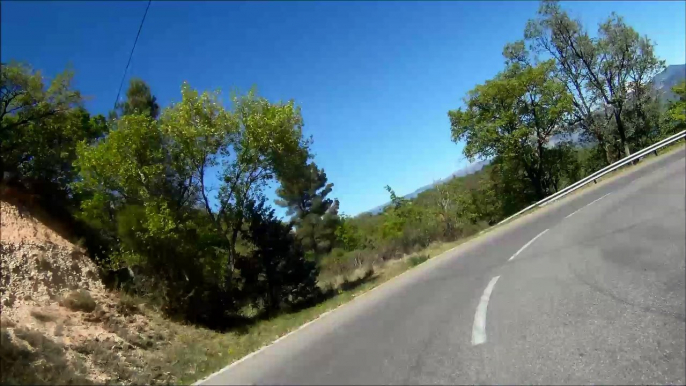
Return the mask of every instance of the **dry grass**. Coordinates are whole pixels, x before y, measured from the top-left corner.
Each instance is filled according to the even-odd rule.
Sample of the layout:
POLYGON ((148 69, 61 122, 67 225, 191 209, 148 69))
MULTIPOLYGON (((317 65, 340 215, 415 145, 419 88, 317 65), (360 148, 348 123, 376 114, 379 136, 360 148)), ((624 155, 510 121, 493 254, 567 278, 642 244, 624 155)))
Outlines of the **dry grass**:
POLYGON ((33 309, 35 310, 31 310, 30 315, 42 322, 51 322, 57 319, 57 317, 55 314, 39 309, 33 309))
POLYGON ((64 346, 54 342, 46 337, 40 331, 21 328, 15 328, 12 334, 4 328, 0 333, 0 372, 2 376, 2 384, 92 384, 84 375, 86 371, 82 362, 78 360, 70 360, 66 357, 64 346))

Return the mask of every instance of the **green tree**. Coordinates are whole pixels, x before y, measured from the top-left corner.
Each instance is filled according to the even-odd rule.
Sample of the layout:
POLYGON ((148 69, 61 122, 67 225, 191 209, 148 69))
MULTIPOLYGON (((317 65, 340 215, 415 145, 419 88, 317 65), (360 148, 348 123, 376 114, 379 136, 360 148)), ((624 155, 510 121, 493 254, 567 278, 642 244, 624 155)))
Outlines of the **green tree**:
POLYGON ((347 251, 353 251, 362 247, 362 238, 360 232, 359 226, 355 223, 353 219, 346 215, 342 215, 335 231, 337 242, 341 247, 347 251))
POLYGON ((2 122, 0 130, 0 156, 2 161, 3 183, 18 185, 46 196, 58 194, 64 200, 71 194, 68 187, 75 177, 72 164, 76 156, 75 150, 78 143, 82 141, 90 141, 103 135, 107 130, 103 116, 93 117, 82 107, 81 95, 70 86, 74 74, 68 70, 58 75, 46 86, 41 73, 24 64, 13 62, 2 66, 0 88, 0 115, 2 122))
POLYGON ((537 199, 541 199, 550 193, 554 187, 546 163, 552 160, 548 157, 550 140, 555 136, 563 136, 568 129, 564 124, 572 108, 572 99, 562 83, 554 76, 555 64, 553 60, 534 65, 529 64, 526 60, 527 55, 522 43, 518 42, 504 48, 508 64, 506 69, 494 78, 470 91, 465 101, 465 107, 449 112, 453 142, 465 141, 464 153, 469 159, 499 157, 522 168, 535 193, 537 199))
POLYGON ((598 27, 598 39, 591 38, 578 20, 572 20, 559 6, 558 1, 543 1, 540 6, 538 19, 529 22, 526 29, 525 36, 536 50, 545 52, 553 56, 558 64, 560 77, 574 97, 575 117, 577 121, 586 132, 591 132, 603 147, 607 139, 598 118, 597 111, 603 111, 606 117, 614 120, 614 129, 625 157, 630 154, 630 144, 632 135, 641 135, 649 117, 644 107, 651 102, 650 80, 658 73, 664 69, 664 62, 656 57, 654 51, 654 43, 647 37, 641 36, 620 17, 614 13, 598 27), (626 112, 629 106, 643 122, 639 122, 633 127, 627 124, 626 112), (631 98, 634 102, 627 102, 631 98))
MULTIPOLYGON (((264 189, 271 183, 283 180, 285 175, 292 175, 304 159, 309 158, 309 141, 302 137, 302 118, 299 110, 292 101, 285 103, 272 103, 251 91, 247 95, 240 97, 233 97, 234 107, 233 114, 237 129, 230 137, 230 146, 221 151, 226 160, 223 165, 223 171, 219 174, 223 184, 218 189, 219 207, 214 217, 221 221, 223 228, 228 230, 231 251, 229 264, 231 268, 237 256, 236 243, 243 229, 247 207, 253 202, 259 202, 264 196, 264 189)), ((211 207, 206 204, 209 213, 211 207)), ((234 270, 230 268, 229 273, 234 270)))
POLYGON ((132 78, 129 83, 129 86, 127 90, 125 100, 116 102, 114 111, 110 115, 111 118, 121 117, 126 115, 139 114, 149 116, 154 119, 158 117, 160 110, 156 97, 153 95, 149 86, 146 82, 138 78, 132 78))
POLYGON ((306 251, 312 252, 315 256, 329 252, 333 246, 335 238, 335 231, 338 224, 337 201, 327 197, 333 189, 333 183, 328 183, 326 172, 318 167, 312 162, 298 169, 295 173, 291 173, 283 178, 280 186, 276 192, 279 197, 276 204, 288 208, 287 215, 291 216, 291 222, 295 227, 297 235, 306 251))
POLYGON ((686 81, 684 81, 672 88, 672 90, 679 98, 679 99, 670 104, 667 114, 668 119, 671 120, 667 134, 673 134, 686 129, 686 81))
MULTIPOLYGON (((256 297, 250 291, 248 272, 236 268, 236 263, 263 259, 250 224, 255 221, 255 206, 264 200, 263 188, 294 168, 293 164, 308 154, 307 142, 302 137, 299 112, 292 103, 271 103, 251 92, 244 96, 233 97, 234 109, 229 111, 222 106, 219 93, 199 92, 184 83, 181 101, 165 109, 157 121, 147 114, 124 115, 116 121, 117 129, 93 146, 81 144, 77 164, 82 178, 76 185, 79 190, 90 193, 82 205, 83 217, 120 245, 112 254, 114 264, 138 267, 160 283, 155 286, 163 293, 170 312, 184 313, 189 319, 206 321, 219 320, 256 297), (218 169, 219 186, 208 186, 210 169, 218 169)), ((273 222, 266 211, 257 211, 267 216, 266 223, 273 222)), ((278 256, 297 258, 297 252, 278 256)), ((272 240, 275 245, 282 241, 272 240)))
POLYGON ((237 265, 244 279, 244 285, 250 288, 250 293, 254 300, 263 303, 267 312, 274 312, 285 306, 292 307, 315 300, 317 289, 316 285, 318 273, 317 265, 313 262, 306 260, 302 247, 291 231, 291 225, 282 223, 274 214, 274 210, 264 206, 264 200, 259 203, 248 205, 247 222, 248 226, 247 239, 254 247, 254 251, 248 256, 238 260, 237 265))

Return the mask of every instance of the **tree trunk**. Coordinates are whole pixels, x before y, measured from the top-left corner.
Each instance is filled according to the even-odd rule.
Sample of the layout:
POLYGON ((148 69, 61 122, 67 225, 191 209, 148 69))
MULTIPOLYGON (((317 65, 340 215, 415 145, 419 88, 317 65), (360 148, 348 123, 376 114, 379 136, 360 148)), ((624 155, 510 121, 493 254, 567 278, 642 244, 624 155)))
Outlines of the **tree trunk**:
POLYGON ((606 142, 604 138, 604 136, 601 132, 597 132, 596 134, 596 138, 598 142, 598 148, 601 149, 605 157, 608 166, 609 165, 613 163, 612 158, 609 152, 608 151, 606 142))
POLYGON ((229 248, 229 261, 227 262, 226 283, 227 287, 230 292, 233 288, 233 272, 237 254, 235 246, 236 244, 238 233, 238 227, 233 228, 229 248))
POLYGON ((615 109, 614 114, 615 119, 617 126, 618 132, 620 137, 621 145, 624 151, 624 156, 627 157, 631 155, 629 147, 626 136, 625 128, 622 120, 620 114, 620 112, 615 109))
POLYGON ((540 175, 533 171, 527 170, 526 171, 526 172, 534 188, 535 193, 537 200, 541 200, 545 198, 545 194, 542 182, 540 175))

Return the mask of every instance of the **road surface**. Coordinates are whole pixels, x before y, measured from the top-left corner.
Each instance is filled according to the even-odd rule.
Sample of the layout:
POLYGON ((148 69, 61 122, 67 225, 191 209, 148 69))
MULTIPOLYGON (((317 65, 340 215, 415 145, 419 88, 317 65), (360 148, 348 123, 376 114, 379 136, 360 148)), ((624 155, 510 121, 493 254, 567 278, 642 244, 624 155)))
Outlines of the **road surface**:
POLYGON ((433 259, 310 324, 247 359, 241 361, 204 380, 204 384, 589 384, 685 384, 685 346, 686 176, 684 148, 662 157, 650 160, 623 175, 555 203, 493 231, 441 257, 433 259))

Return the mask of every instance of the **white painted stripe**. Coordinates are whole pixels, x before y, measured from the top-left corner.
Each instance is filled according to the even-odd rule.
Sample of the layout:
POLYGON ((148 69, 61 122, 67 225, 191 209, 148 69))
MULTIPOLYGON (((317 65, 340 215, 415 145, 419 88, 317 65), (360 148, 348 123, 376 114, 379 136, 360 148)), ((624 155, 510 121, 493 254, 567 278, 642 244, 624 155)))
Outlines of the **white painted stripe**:
POLYGON ((583 209, 583 207, 579 209, 566 216, 565 218, 568 218, 572 216, 578 212, 582 209, 583 209))
POLYGON ((518 255, 526 248, 530 245, 537 239, 548 231, 550 229, 547 229, 540 233, 531 240, 528 242, 517 251, 508 261, 510 261, 512 260, 518 255))
POLYGON ((472 345, 478 345, 484 343, 486 340, 486 315, 489 299, 495 285, 500 276, 496 276, 489 282, 481 298, 476 310, 472 333, 472 345))
POLYGON ((600 200, 604 198, 610 194, 611 193, 608 193, 603 196, 593 201, 585 206, 586 207, 587 207, 600 200))
POLYGON ((595 200, 579 209, 566 216, 565 218, 568 218, 572 216, 583 209, 604 198, 610 194, 611 193, 608 193, 603 196, 595 200))

